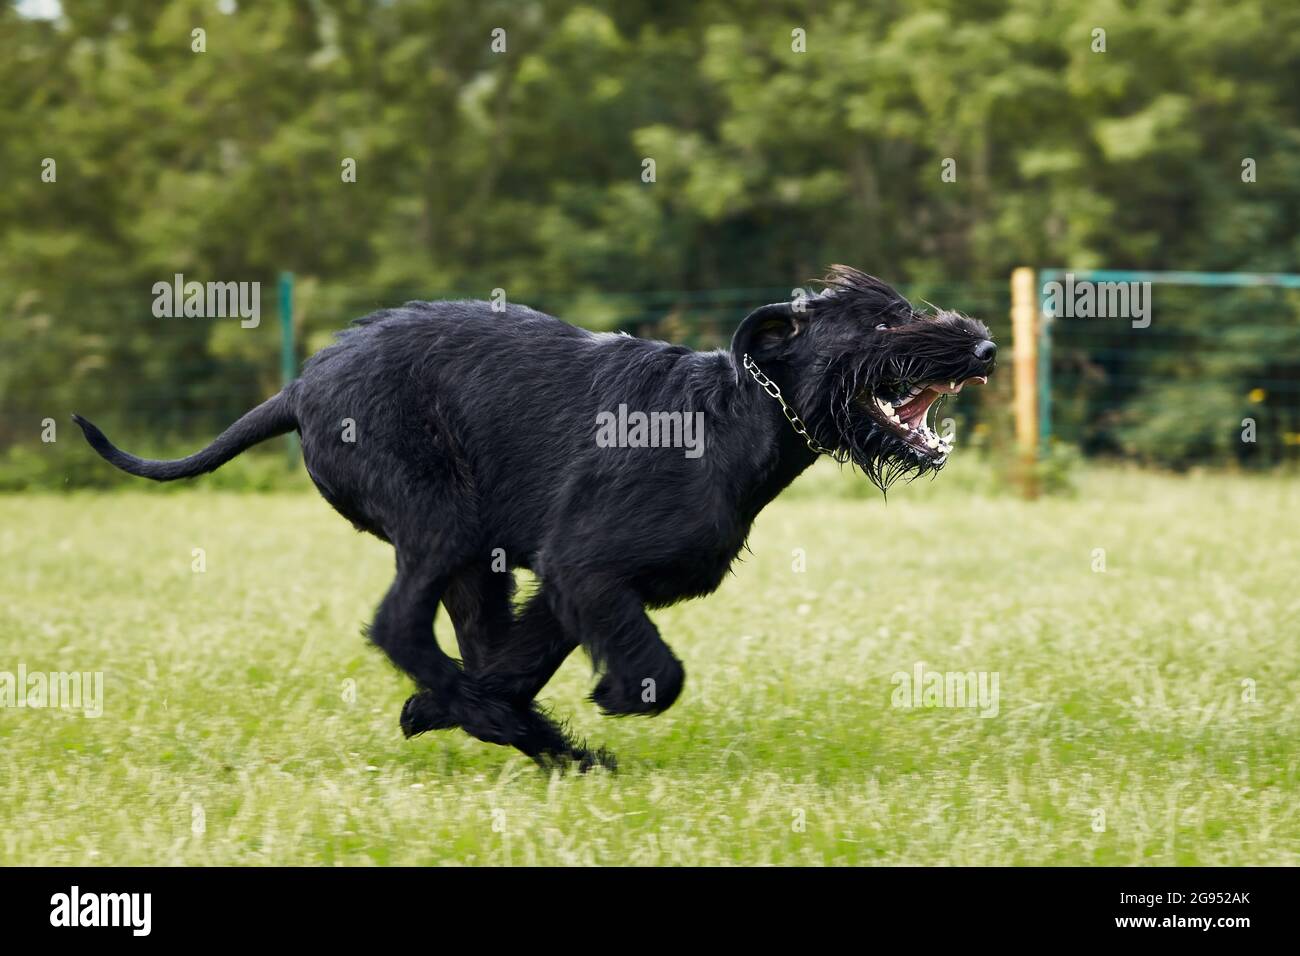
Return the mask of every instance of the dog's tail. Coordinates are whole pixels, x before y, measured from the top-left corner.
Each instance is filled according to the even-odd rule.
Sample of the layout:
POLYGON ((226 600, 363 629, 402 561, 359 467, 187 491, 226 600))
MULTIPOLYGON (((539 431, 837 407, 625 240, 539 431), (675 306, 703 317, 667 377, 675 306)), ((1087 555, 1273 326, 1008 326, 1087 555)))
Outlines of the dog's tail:
POLYGON ((185 458, 174 460, 153 460, 143 459, 122 451, 111 443, 97 426, 76 414, 72 416, 95 451, 111 464, 130 474, 159 481, 168 481, 195 476, 213 471, 253 445, 275 436, 294 430, 297 426, 297 420, 289 404, 286 391, 282 391, 242 416, 206 448, 185 458))

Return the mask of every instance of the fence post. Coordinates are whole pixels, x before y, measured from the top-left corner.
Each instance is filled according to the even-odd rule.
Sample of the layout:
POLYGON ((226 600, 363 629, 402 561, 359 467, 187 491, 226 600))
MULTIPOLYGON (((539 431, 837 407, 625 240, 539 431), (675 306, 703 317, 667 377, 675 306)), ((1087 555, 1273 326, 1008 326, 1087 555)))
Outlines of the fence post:
MULTIPOLYGON (((295 335, 293 319, 293 297, 294 277, 292 272, 284 271, 279 275, 279 307, 281 331, 281 340, 280 361, 282 385, 286 386, 297 377, 297 364, 295 335)), ((292 469, 296 467, 299 457, 298 437, 296 432, 290 432, 287 436, 286 450, 288 467, 292 469)))
POLYGON ((1032 268, 1021 267, 1014 270, 1011 277, 1011 315, 1013 335, 1014 408, 1017 451, 1017 477, 1024 496, 1031 499, 1037 496, 1036 468, 1038 455, 1039 426, 1038 411, 1038 336, 1037 321, 1039 304, 1035 288, 1035 272, 1032 268))
POLYGON ((1052 341, 1052 330, 1055 317, 1046 306, 1046 295, 1036 298, 1037 308, 1036 317, 1038 416, 1038 449, 1040 457, 1047 455, 1051 449, 1052 422, 1051 363, 1052 341))

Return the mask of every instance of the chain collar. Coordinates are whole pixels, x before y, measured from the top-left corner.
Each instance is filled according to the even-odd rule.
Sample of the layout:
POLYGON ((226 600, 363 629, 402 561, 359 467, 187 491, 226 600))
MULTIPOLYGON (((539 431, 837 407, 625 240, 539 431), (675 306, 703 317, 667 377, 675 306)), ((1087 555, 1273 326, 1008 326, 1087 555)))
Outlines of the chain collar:
POLYGON ((786 402, 783 397, 780 388, 760 370, 747 353, 743 357, 743 366, 761 387, 780 404, 784 414, 796 433, 804 439, 809 449, 816 454, 835 455, 832 450, 824 447, 815 441, 802 420, 786 402))

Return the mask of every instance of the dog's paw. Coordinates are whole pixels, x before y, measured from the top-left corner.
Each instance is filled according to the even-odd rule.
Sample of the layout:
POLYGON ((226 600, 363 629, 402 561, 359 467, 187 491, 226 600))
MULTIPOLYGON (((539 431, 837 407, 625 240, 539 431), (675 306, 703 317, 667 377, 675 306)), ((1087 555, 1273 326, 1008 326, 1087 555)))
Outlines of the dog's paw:
POLYGON ((603 675, 589 698, 608 716, 646 715, 654 716, 668 709, 681 693, 685 678, 684 667, 674 658, 669 658, 657 667, 655 675, 640 678, 612 671, 603 675))
POLYGON ((617 773, 617 761, 615 755, 602 747, 593 751, 577 745, 563 751, 546 751, 533 755, 532 759, 544 772, 558 771, 563 774, 575 768, 579 774, 584 774, 598 767, 610 773, 617 773))
POLYGON ((578 755, 578 768, 580 773, 585 773, 594 768, 599 767, 611 773, 617 773, 617 759, 613 753, 602 747, 592 751, 581 751, 578 755))
POLYGON ((428 731, 455 728, 457 724, 446 707, 428 689, 412 695, 403 706, 399 722, 404 735, 409 738, 428 731))
POLYGON ((460 688, 453 706, 457 725, 474 737, 488 743, 514 745, 526 738, 531 728, 529 714, 498 698, 483 695, 475 685, 465 682, 460 688))

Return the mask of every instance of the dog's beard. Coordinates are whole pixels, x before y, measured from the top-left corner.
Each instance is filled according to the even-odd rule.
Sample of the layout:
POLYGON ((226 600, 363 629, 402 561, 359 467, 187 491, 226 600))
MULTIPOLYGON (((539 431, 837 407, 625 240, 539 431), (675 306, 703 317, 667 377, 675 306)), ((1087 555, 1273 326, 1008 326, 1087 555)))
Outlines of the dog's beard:
POLYGON ((960 392, 966 384, 988 382, 985 375, 971 375, 968 364, 928 364, 914 358, 903 360, 875 358, 854 365, 844 364, 837 369, 828 369, 822 385, 830 381, 833 396, 824 432, 837 436, 833 455, 839 462, 855 464, 882 492, 899 479, 910 480, 942 470, 952 451, 953 439, 941 435, 930 422, 945 395, 960 392))
POLYGON ((942 449, 918 448, 911 439, 898 434, 869 410, 866 403, 872 399, 860 397, 849 401, 847 410, 843 412, 838 430, 842 440, 835 457, 842 462, 850 462, 860 469, 867 478, 883 491, 900 479, 909 480, 940 471, 948 460, 949 446, 942 449))

